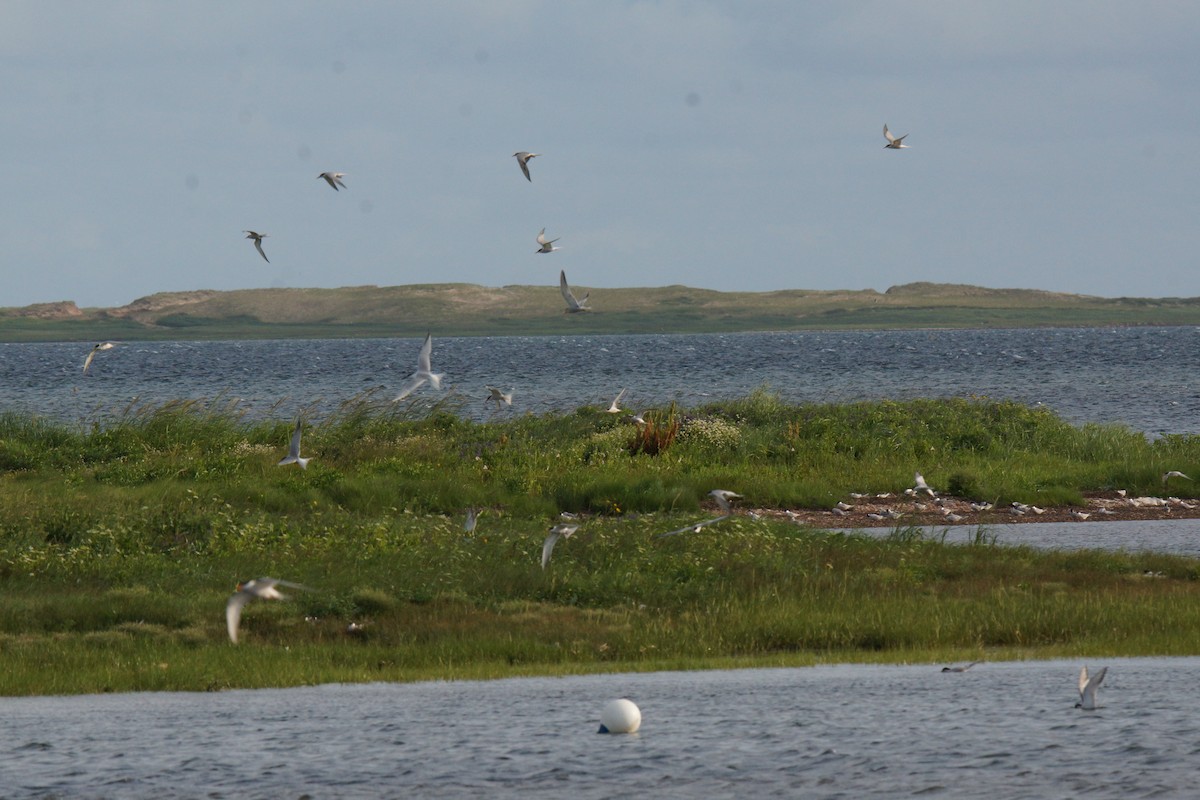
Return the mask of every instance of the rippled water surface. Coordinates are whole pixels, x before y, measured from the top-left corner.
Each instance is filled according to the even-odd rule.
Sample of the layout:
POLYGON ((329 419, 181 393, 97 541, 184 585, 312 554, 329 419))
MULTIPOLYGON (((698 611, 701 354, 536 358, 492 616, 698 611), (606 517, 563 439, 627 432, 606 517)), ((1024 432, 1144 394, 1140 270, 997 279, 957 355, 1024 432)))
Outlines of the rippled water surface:
MULTIPOLYGON (((677 400, 689 407, 714 399, 742 396, 765 384, 791 402, 981 395, 1049 405, 1073 422, 1119 422, 1149 433, 1200 432, 1200 330, 1193 328, 1101 328, 1020 330, 831 332, 613 336, 434 338, 433 369, 446 373, 447 391, 460 397, 466 412, 482 417, 485 385, 516 389, 514 410, 541 412, 609 402, 621 387, 630 388, 626 403, 633 410, 677 400)), ((129 343, 99 354, 86 378, 80 370, 92 343, 0 344, 0 409, 34 411, 73 421, 115 413, 133 401, 155 403, 177 399, 237 398, 250 414, 289 416, 302 406, 327 412, 349 397, 373 389, 389 400, 414 368, 420 341, 413 339, 129 343)), ((426 386, 416 396, 424 403, 446 395, 426 386)))
POLYGON ((0 700, 0 793, 5 797, 500 797, 608 798, 613 797, 869 797, 928 796, 961 798, 1062 797, 1118 798, 1194 796, 1200 733, 1190 689, 1200 677, 1200 658, 1112 660, 1094 713, 1074 709, 1079 662, 984 663, 964 673, 942 673, 938 666, 836 666, 795 669, 643 674, 405 685, 380 684, 204 694, 174 693, 0 700), (629 696, 642 708, 643 728, 634 736, 597 735, 599 708, 614 696, 629 696))

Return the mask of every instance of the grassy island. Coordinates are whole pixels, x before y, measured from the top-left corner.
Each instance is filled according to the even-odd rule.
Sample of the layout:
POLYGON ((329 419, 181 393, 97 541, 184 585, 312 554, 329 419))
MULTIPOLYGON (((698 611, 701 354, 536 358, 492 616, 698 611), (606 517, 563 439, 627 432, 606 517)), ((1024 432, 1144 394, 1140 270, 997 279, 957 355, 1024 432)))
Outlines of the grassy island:
MULTIPOLYGON (((890 661, 1200 654, 1200 560, 1151 554, 1045 552, 994 546, 984 530, 971 545, 949 546, 903 526, 883 540, 799 526, 776 514, 752 518, 744 509, 828 508, 854 492, 903 493, 919 469, 936 488, 961 498, 1058 506, 1080 504, 1084 493, 1126 487, 1132 493, 1163 494, 1162 472, 1175 469, 1200 477, 1200 437, 1176 436, 1153 441, 1120 426, 1072 426, 1046 410, 983 399, 791 406, 762 390, 742 400, 691 409, 657 408, 642 426, 594 407, 546 417, 499 412, 490 422, 470 422, 448 404, 430 409, 359 397, 328 418, 303 422, 307 469, 275 464, 287 451, 293 420, 250 421, 226 404, 181 403, 133 410, 120 420, 83 427, 17 415, 0 415, 0 659, 0 695, 280 686, 339 681, 403 680, 850 661, 890 661), (246 607, 236 647, 225 633, 224 605, 238 581, 267 575, 305 584, 285 603, 258 601, 246 607), (715 487, 744 494, 741 513, 717 525, 660 540, 655 535, 711 516, 706 493, 715 487), (545 571, 540 564, 543 537, 564 511, 580 515, 578 533, 559 542, 545 571), (464 510, 483 508, 475 532, 462 529, 464 510)), ((1170 493, 1186 498, 1200 493, 1197 484, 1181 481, 1170 493)))

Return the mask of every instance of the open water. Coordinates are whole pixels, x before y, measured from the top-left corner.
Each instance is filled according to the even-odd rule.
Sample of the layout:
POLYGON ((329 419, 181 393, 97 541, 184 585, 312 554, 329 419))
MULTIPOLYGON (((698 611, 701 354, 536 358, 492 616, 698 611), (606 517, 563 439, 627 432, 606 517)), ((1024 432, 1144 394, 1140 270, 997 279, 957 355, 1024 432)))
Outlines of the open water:
MULTIPOLYGON (((689 407, 714 400, 740 397, 764 385, 791 402, 831 402, 886 398, 986 396, 1048 406, 1073 422, 1121 423, 1151 435, 1200 432, 1200 328, 1173 328, 827 332, 547 337, 434 337, 433 370, 446 373, 445 392, 422 386, 413 397, 418 404, 454 397, 467 415, 482 417, 492 413, 483 406, 487 385, 516 390, 512 413, 559 411, 609 403, 622 387, 630 390, 623 405, 634 411, 676 400, 689 407)), ((80 368, 93 343, 0 344, 0 409, 33 412, 71 421, 111 417, 133 404, 158 404, 172 399, 235 400, 251 416, 291 417, 300 409, 313 416, 331 412, 343 401, 370 390, 389 401, 416 365, 419 338, 129 343, 98 354, 87 377, 80 368)))
MULTIPOLYGON (((1200 659, 1113 659, 1095 713, 1074 709, 1079 662, 986 663, 958 675, 927 666, 854 666, 395 685, 326 686, 285 690, 0 699, 0 798, 465 797, 788 797, 1109 798, 1194 796, 1200 732, 1192 701, 1200 659), (643 709, 644 727, 635 737, 595 734, 602 703, 619 695, 633 698, 643 709)), ((741 396, 764 384, 792 403, 980 395, 1048 406, 1073 422, 1121 423, 1153 435, 1200 432, 1200 330, 1190 328, 435 338, 433 368, 447 373, 445 394, 423 387, 414 403, 452 396, 466 414, 483 417, 484 385, 516 388, 514 413, 556 411, 607 403, 624 386, 631 411, 677 400, 687 406, 741 396)), ((66 421, 104 420, 134 406, 184 399, 235 401, 252 417, 331 413, 343 401, 370 390, 387 400, 414 368, 419 339, 129 343, 97 356, 89 376, 80 374, 90 344, 0 344, 0 409, 40 413, 66 421)), ((990 528, 999 540, 1055 547, 1106 546, 1194 553, 1192 523, 1164 522, 990 528)), ((950 530, 948 540, 976 535, 974 529, 950 530)))
POLYGON ((793 669, 666 673, 416 684, 336 685, 280 690, 5 699, 0 702, 0 795, 6 798, 474 798, 750 797, 891 798, 1102 798, 1195 797, 1200 735, 1192 689, 1200 678, 1200 658, 1097 660, 1089 668, 1109 667, 1095 712, 1076 709, 1078 660, 979 664, 965 673, 943 673, 938 666, 829 666, 793 669), (600 708, 617 695, 637 702, 644 718, 639 734, 597 735, 600 708))

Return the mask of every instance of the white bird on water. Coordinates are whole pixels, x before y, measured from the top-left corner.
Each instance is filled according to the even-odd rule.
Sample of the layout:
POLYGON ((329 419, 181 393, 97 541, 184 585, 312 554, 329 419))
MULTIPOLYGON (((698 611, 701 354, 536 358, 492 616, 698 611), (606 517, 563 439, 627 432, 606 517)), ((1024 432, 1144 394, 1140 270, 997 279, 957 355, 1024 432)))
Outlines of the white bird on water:
POLYGON ((568 538, 576 532, 580 526, 577 524, 560 523, 550 528, 549 533, 545 540, 543 545, 541 565, 544 570, 550 560, 552 552, 559 538, 568 538))
POLYGON ((1098 688, 1101 684, 1107 672, 1107 666, 1090 677, 1086 665, 1081 670, 1078 683, 1078 688, 1080 696, 1080 700, 1075 707, 1085 710, 1096 710, 1096 696, 1098 688))
POLYGON ((562 248, 554 246, 554 242, 556 242, 560 239, 547 240, 545 237, 545 229, 543 228, 539 233, 537 237, 537 241, 540 246, 538 250, 534 253, 551 253, 562 249, 562 248))
POLYGON ((884 149, 898 149, 909 148, 909 145, 903 144, 903 140, 908 134, 900 137, 896 137, 890 132, 885 122, 883 133, 888 142, 884 149))
POLYGON ((499 411, 502 404, 511 407, 512 403, 512 398, 516 388, 512 389, 507 393, 504 393, 498 388, 487 386, 490 395, 485 399, 485 405, 490 402, 495 402, 497 411, 499 411))
POLYGON ((419 354, 417 369, 403 386, 393 402, 402 400, 418 388, 428 381, 437 389, 441 389, 441 383, 444 373, 433 373, 431 366, 431 355, 432 345, 431 334, 427 334, 419 354))
POLYGON ((265 577, 238 584, 235 593, 227 600, 226 613, 227 628, 230 639, 234 644, 238 644, 238 631, 242 610, 246 604, 255 599, 262 599, 285 600, 287 596, 279 592, 276 587, 280 585, 305 590, 305 586, 273 578, 265 577))
POLYGON ((627 387, 622 389, 614 399, 605 413, 619 413, 623 410, 618 406, 627 391, 627 387))
POLYGON ((318 175, 318 179, 323 179, 333 188, 337 191, 341 188, 347 188, 341 179, 345 176, 345 173, 339 172, 323 172, 318 175))
POLYGON ((251 230, 244 230, 243 232, 247 234, 246 238, 254 240, 254 246, 267 263, 271 263, 265 254, 262 244, 262 239, 268 237, 268 234, 261 234, 251 230))
POLYGON ((567 305, 564 313, 574 313, 590 311, 586 306, 590 293, 585 294, 581 300, 577 300, 570 289, 565 275, 565 271, 560 271, 560 291, 567 305))
POLYGON ((96 344, 88 354, 83 365, 83 373, 87 374, 89 368, 94 358, 98 352, 109 350, 116 346, 116 343, 109 341, 96 344))
POLYGON ((527 180, 531 182, 531 177, 528 165, 529 160, 541 154, 523 151, 519 151, 513 154, 518 161, 521 170, 527 180))
POLYGON ((302 428, 302 421, 297 419, 290 442, 288 455, 279 461, 277 466, 282 466, 294 463, 299 464, 302 469, 306 469, 307 464, 312 458, 304 458, 300 456, 302 428))

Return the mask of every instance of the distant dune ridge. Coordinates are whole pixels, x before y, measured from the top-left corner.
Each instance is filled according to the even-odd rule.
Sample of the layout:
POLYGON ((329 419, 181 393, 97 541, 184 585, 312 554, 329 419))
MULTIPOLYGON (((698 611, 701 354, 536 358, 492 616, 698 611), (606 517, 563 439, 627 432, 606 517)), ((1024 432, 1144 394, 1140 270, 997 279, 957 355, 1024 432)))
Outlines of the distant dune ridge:
POLYGON ((555 285, 489 287, 460 283, 296 289, 202 290, 153 294, 116 308, 79 308, 71 300, 0 310, 0 341, 89 339, 120 336, 131 339, 377 335, 414 335, 431 330, 446 335, 676 332, 930 327, 957 328, 1101 325, 1200 325, 1200 298, 1109 298, 1023 289, 994 289, 967 285, 918 282, 890 287, 883 294, 874 290, 785 290, 766 292, 724 292, 680 286, 599 289, 574 286, 581 293, 592 292, 593 315, 562 315, 560 289, 555 285))

